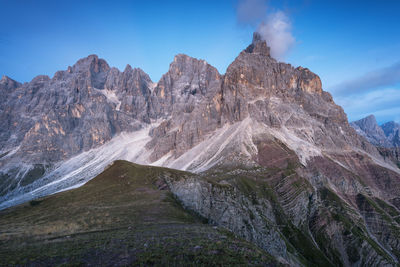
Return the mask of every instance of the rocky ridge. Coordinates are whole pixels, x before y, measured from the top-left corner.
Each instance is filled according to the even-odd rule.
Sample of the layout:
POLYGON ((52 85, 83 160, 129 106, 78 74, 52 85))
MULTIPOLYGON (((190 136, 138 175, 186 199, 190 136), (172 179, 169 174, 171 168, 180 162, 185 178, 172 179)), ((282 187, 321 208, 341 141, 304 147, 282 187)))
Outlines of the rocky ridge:
POLYGON ((22 85, 1 81, 0 88, 8 88, 5 101, 0 104, 2 128, 0 133, 1 153, 1 187, 0 207, 4 208, 34 198, 81 185, 98 174, 112 161, 120 159, 196 172, 198 176, 168 182, 172 192, 180 199, 185 207, 253 242, 285 263, 293 265, 325 264, 338 265, 383 265, 392 266, 398 264, 400 253, 398 216, 400 207, 400 169, 389 160, 385 159, 377 149, 351 127, 342 108, 335 104, 330 94, 324 91, 319 77, 306 68, 296 68, 271 58, 267 44, 256 33, 251 45, 241 52, 223 75, 204 61, 191 58, 185 55, 176 55, 167 73, 155 85, 143 71, 127 66, 123 73, 109 66, 106 62, 93 55, 81 60, 65 71, 57 72, 52 79, 42 75, 22 85))
POLYGON ((388 122, 383 124, 379 126, 374 115, 370 115, 365 118, 361 119, 357 121, 351 122, 351 125, 357 132, 359 134, 366 138, 368 141, 376 146, 389 148, 394 147, 400 147, 400 141, 399 137, 400 131, 400 125, 393 121, 388 122))
POLYGON ((400 147, 400 124, 397 123, 393 121, 391 121, 381 125, 381 127, 383 130, 385 134, 391 143, 393 147, 400 147))
POLYGON ((400 125, 393 121, 388 122, 383 124, 379 126, 373 114, 367 117, 357 121, 352 122, 351 125, 357 132, 359 134, 364 137, 370 142, 376 146, 380 154, 386 159, 390 160, 399 166, 400 166, 400 125))

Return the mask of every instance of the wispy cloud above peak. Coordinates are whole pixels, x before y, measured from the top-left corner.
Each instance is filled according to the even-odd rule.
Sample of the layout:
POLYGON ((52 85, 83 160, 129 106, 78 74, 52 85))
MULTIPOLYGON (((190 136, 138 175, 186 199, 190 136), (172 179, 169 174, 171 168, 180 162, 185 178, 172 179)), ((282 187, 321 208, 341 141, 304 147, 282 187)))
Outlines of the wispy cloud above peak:
POLYGON ((278 11, 267 16, 266 20, 259 25, 258 31, 266 42, 271 48, 271 56, 278 59, 282 59, 293 46, 295 43, 295 39, 292 34, 292 25, 290 20, 283 11, 278 11))
POLYGON ((282 61, 295 43, 295 39, 292 33, 292 24, 290 18, 284 12, 279 10, 275 11, 268 11, 267 1, 263 0, 240 0, 237 7, 237 19, 240 24, 249 25, 256 28, 256 29, 271 49, 271 56, 282 61))

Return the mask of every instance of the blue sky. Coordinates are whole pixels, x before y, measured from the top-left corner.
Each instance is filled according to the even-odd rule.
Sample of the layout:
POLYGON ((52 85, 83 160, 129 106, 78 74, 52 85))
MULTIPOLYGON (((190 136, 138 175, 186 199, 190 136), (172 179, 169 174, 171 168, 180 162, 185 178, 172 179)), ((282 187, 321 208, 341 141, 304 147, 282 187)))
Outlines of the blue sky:
POLYGON ((123 70, 127 64, 142 68, 155 82, 166 72, 175 54, 182 53, 206 60, 223 73, 239 52, 250 43, 253 31, 261 30, 273 46, 286 48, 276 53, 280 59, 293 65, 307 67, 321 77, 324 89, 332 93, 336 102, 343 106, 351 121, 373 113, 381 123, 390 120, 400 120, 400 1, 331 1, 327 0, 283 1, 246 0, 198 1, 78 1, 0 0, 1 11, 0 24, 0 75, 6 75, 21 82, 25 82, 40 74, 52 76, 57 71, 75 63, 78 59, 96 53, 111 65, 123 70), (270 24, 282 21, 284 28, 279 32, 270 31, 270 24))

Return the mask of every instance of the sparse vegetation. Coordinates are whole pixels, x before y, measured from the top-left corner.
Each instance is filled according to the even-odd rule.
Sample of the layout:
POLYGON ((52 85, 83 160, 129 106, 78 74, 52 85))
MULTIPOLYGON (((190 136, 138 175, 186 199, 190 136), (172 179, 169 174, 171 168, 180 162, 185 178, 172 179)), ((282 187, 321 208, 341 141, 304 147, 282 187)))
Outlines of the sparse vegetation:
POLYGON ((236 237, 226 230, 205 224, 206 220, 192 212, 184 210, 181 204, 168 190, 164 190, 162 176, 167 175, 175 179, 188 173, 161 168, 142 166, 122 161, 117 161, 100 175, 80 188, 64 192, 12 208, 0 212, 0 265, 54 265, 73 266, 90 264, 95 265, 120 265, 155 266, 178 265, 190 266, 231 265, 265 265, 277 262, 264 251, 254 245, 236 237))

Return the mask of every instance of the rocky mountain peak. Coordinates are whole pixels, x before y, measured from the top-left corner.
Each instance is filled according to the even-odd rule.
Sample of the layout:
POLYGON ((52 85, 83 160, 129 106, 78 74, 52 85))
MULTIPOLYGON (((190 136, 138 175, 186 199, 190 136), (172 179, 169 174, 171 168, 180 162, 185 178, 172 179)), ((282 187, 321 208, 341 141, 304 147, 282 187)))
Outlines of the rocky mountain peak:
POLYGON ((357 125, 361 128, 367 130, 376 130, 379 126, 374 115, 370 115, 364 118, 353 122, 353 123, 357 125))
POLYGON ((74 64, 72 68, 72 72, 83 72, 90 71, 96 73, 102 72, 106 72, 111 69, 105 60, 100 58, 97 55, 93 54, 79 60, 74 64))
POLYGON ((33 84, 35 84, 44 83, 50 81, 50 77, 47 75, 39 75, 35 77, 31 80, 32 85, 33 84))
POLYGON ((255 32, 253 34, 253 39, 252 44, 249 45, 245 50, 245 52, 250 53, 256 53, 270 57, 270 47, 268 47, 266 41, 262 39, 262 37, 259 33, 255 32))
POLYGON ((375 116, 372 114, 368 116, 361 120, 360 119, 361 123, 363 123, 373 125, 377 125, 377 121, 375 116))
POLYGON ((3 75, 0 81, 0 89, 11 90, 16 88, 22 85, 18 82, 12 79, 5 75, 3 75))
POLYGON ((127 64, 123 72, 126 72, 124 73, 129 72, 133 71, 133 69, 130 64, 127 64))
POLYGON ((217 69, 210 65, 205 60, 197 59, 183 54, 179 54, 174 57, 174 61, 170 65, 168 72, 162 77, 158 84, 157 94, 163 99, 166 94, 176 99, 183 95, 189 95, 187 94, 195 95, 198 93, 205 94, 210 87, 211 82, 220 80, 220 75, 217 69))
POLYGON ((174 73, 180 75, 184 72, 189 72, 195 70, 196 71, 203 69, 209 68, 213 69, 217 72, 218 72, 215 68, 209 65, 205 60, 194 58, 184 54, 179 54, 174 57, 174 61, 170 64, 169 73, 174 73))
POLYGON ((2 83, 6 82, 7 80, 11 80, 8 76, 4 75, 3 75, 0 81, 2 83))
POLYGON ((146 73, 140 68, 131 68, 133 67, 129 64, 127 64, 123 72, 124 75, 128 75, 132 76, 132 75, 136 77, 137 78, 141 77, 145 77, 146 80, 151 81, 151 80, 147 73, 146 73))
POLYGON ((68 73, 78 73, 78 75, 82 75, 86 81, 86 85, 94 88, 103 89, 106 81, 107 75, 110 70, 110 67, 104 59, 100 59, 98 56, 93 54, 79 60, 74 64, 72 68, 68 70, 68 73))
POLYGON ((390 147, 391 145, 386 136, 383 130, 378 124, 374 115, 370 115, 366 117, 357 121, 352 122, 351 125, 356 131, 359 134, 363 136, 370 142, 375 145, 379 146, 390 147))

